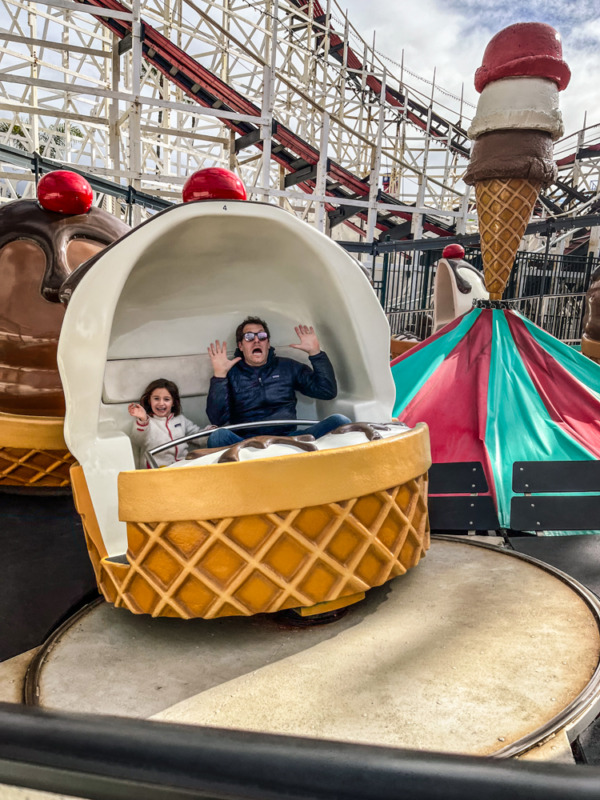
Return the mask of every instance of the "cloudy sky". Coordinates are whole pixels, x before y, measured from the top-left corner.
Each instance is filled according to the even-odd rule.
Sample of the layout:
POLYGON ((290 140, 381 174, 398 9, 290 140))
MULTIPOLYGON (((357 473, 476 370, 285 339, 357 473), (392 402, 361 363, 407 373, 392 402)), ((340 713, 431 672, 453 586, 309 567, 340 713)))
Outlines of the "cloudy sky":
MULTIPOLYGON (((376 49, 399 63, 404 49, 404 64, 411 71, 430 80, 436 67, 436 84, 459 95, 464 81, 464 98, 476 104, 478 96, 473 87, 474 70, 480 65, 483 52, 490 38, 501 29, 516 22, 537 21, 550 24, 558 30, 563 39, 563 56, 571 68, 572 78, 568 88, 560 94, 566 134, 573 133, 583 127, 584 113, 587 109, 587 125, 600 124, 600 3, 596 0, 507 0, 501 4, 496 0, 368 0, 338 0, 342 9, 347 9, 350 21, 369 44, 376 30, 376 49)), ((416 89, 426 90, 426 84, 412 78, 407 82, 416 89)), ((399 75, 400 69, 391 69, 399 75)))

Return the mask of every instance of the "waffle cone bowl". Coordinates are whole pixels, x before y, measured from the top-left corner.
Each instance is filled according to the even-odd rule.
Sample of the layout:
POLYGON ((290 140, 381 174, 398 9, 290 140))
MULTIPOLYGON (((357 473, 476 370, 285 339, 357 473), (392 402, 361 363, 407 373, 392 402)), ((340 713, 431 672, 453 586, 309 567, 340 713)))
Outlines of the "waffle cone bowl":
POLYGON ((119 473, 119 516, 127 525, 127 552, 110 556, 104 545, 82 467, 71 469, 76 506, 83 522, 88 549, 99 588, 107 601, 134 613, 183 618, 251 615, 293 608, 314 614, 348 605, 362 599, 366 590, 380 585, 417 565, 429 546, 429 524, 427 510, 427 471, 431 463, 428 429, 422 423, 403 436, 329 450, 240 462, 119 473))
POLYGON ((501 300, 521 240, 524 234, 541 187, 540 183, 523 179, 512 178, 508 179, 490 179, 477 181, 475 185, 485 284, 492 300, 501 300))
POLYGON ((600 341, 593 340, 584 333, 581 342, 581 352, 593 361, 600 364, 600 341))
POLYGON ((75 460, 67 449, 63 435, 63 418, 17 415, 0 412, 0 487, 6 487, 40 491, 64 490, 70 486, 69 471, 75 460))

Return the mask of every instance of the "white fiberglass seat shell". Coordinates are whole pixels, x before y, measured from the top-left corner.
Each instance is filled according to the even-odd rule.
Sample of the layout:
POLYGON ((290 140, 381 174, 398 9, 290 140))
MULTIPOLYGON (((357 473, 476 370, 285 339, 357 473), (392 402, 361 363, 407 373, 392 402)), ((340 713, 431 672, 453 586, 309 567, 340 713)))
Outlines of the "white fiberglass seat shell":
POLYGON ((315 327, 322 346, 333 362, 338 383, 338 398, 328 402, 299 398, 298 417, 319 419, 337 411, 357 420, 384 422, 390 420, 395 393, 388 360, 389 326, 371 285, 354 259, 332 240, 277 206, 239 201, 201 201, 175 207, 153 217, 107 250, 76 287, 66 312, 59 343, 58 362, 66 399, 65 440, 83 469, 108 555, 123 553, 127 545, 125 524, 118 520, 118 473, 136 468, 129 436, 128 402, 138 399, 149 375, 175 380, 182 390, 184 413, 200 425, 206 424, 205 397, 211 372, 206 347, 215 339, 226 340, 233 354, 236 325, 249 314, 265 317, 271 329, 271 342, 279 355, 305 360, 304 354, 288 347, 296 338, 293 327, 301 322, 315 327), (184 390, 189 378, 178 374, 179 365, 196 362, 203 387, 184 390), (105 376, 110 370, 113 380, 108 392, 105 376))

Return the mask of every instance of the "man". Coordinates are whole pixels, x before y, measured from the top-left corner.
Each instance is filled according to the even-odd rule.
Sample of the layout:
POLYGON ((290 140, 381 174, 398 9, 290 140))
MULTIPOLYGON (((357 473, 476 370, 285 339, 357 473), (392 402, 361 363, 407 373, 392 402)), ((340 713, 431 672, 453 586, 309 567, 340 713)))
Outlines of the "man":
MULTIPOLYGON (((271 345, 268 324, 258 317, 247 317, 236 329, 237 348, 232 360, 227 357, 226 342, 215 341, 208 348, 214 374, 211 380, 207 401, 207 413, 210 421, 216 426, 273 419, 296 419, 296 390, 310 397, 327 400, 336 398, 337 388, 333 367, 327 355, 323 352, 313 328, 298 324, 295 330, 300 342, 289 346, 308 353, 311 367, 291 359, 277 357, 271 345)), ((350 421, 346 416, 335 414, 316 424, 298 432, 311 434, 316 438, 350 421)), ((210 435, 207 443, 209 447, 229 446, 246 438, 226 429, 210 435)), ((257 430, 249 429, 247 435, 260 434, 290 435, 296 432, 294 425, 278 427, 266 426, 257 430)))

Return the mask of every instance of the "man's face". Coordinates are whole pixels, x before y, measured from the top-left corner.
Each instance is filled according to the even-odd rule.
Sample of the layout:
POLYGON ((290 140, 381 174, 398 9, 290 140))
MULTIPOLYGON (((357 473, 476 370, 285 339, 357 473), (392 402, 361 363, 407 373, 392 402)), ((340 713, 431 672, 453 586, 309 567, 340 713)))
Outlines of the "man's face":
POLYGON ((269 349, 269 339, 267 338, 260 340, 256 334, 265 334, 263 326, 259 324, 249 323, 244 326, 242 340, 238 342, 238 346, 242 353, 245 362, 251 366, 258 367, 263 365, 267 362, 269 349), (252 341, 246 341, 245 334, 255 334, 251 337, 252 341))

